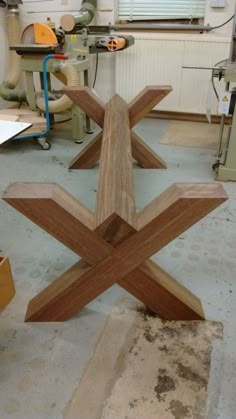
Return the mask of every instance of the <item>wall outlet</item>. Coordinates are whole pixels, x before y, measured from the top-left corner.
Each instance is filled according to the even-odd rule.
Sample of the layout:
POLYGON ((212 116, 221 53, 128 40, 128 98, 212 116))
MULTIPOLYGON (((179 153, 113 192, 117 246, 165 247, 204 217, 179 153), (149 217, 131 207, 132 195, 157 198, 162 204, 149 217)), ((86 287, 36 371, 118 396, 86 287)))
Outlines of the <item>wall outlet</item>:
POLYGON ((216 8, 224 8, 226 5, 226 0, 210 0, 210 3, 211 7, 216 8))

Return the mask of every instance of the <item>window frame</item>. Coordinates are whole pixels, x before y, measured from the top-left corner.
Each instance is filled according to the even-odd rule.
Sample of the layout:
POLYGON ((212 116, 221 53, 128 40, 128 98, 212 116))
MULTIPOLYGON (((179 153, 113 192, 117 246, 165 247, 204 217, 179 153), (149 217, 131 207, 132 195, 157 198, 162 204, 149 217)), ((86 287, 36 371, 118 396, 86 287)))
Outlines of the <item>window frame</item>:
POLYGON ((207 0, 205 0, 205 3, 204 14, 202 17, 182 18, 176 18, 172 17, 161 19, 145 19, 145 17, 142 19, 135 19, 131 20, 127 19, 122 19, 120 18, 119 9, 119 4, 120 0, 114 0, 114 7, 115 11, 116 23, 121 24, 127 24, 131 25, 140 24, 145 24, 147 25, 152 23, 161 24, 174 24, 178 25, 179 24, 181 25, 186 24, 199 25, 204 23, 206 12, 207 0))

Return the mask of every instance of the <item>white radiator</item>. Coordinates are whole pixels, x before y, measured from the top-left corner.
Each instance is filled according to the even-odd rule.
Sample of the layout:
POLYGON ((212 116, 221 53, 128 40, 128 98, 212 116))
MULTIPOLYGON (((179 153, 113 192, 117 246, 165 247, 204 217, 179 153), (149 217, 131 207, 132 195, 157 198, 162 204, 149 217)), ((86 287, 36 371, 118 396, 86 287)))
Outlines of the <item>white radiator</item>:
MULTIPOLYGON (((169 96, 158 105, 157 109, 170 111, 183 112, 205 113, 207 107, 209 87, 209 82, 211 75, 211 70, 191 70, 181 68, 185 65, 200 66, 212 66, 220 60, 225 59, 229 56, 230 42, 230 38, 213 36, 210 34, 152 34, 135 34, 135 45, 126 50, 116 54, 116 91, 128 101, 129 101, 147 85, 166 84, 172 85, 173 91, 169 96)), ((220 91, 224 89, 224 82, 220 83, 216 82, 217 87, 220 91)), ((214 98, 213 113, 217 113, 217 103, 214 98)))

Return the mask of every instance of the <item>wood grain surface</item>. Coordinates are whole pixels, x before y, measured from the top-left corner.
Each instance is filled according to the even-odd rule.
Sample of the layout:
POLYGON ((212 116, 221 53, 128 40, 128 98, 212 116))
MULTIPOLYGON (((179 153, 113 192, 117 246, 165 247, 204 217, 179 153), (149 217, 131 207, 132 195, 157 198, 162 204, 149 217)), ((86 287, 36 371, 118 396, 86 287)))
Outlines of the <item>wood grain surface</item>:
MULTIPOLYGON (((148 86, 133 100, 129 106, 129 123, 130 129, 136 125, 143 117, 167 95, 172 91, 171 86, 148 86)), ((103 128, 104 124, 105 106, 90 89, 86 87, 84 88, 75 87, 73 88, 67 88, 63 90, 67 95, 89 115, 99 126, 103 128)), ((131 131, 132 143, 132 153, 135 160, 144 168, 162 169, 166 168, 166 164, 161 157, 156 154, 135 132, 131 131)), ((96 138, 71 161, 69 165, 69 169, 88 169, 93 167, 99 159, 102 144, 100 133, 96 138)), ((116 119, 118 116, 118 111, 116 114, 116 119)))
POLYGON ((217 184, 210 184, 184 185, 174 185, 157 199, 154 214, 150 214, 150 208, 154 209, 154 201, 139 213, 139 232, 129 231, 129 237, 115 247, 109 256, 101 262, 90 268, 86 267, 86 271, 80 269, 80 265, 73 267, 53 284, 32 300, 27 316, 28 321, 47 321, 51 320, 55 321, 68 319, 107 288, 116 282, 140 299, 163 318, 174 319, 187 319, 196 320, 204 317, 200 301, 180 285, 169 275, 151 262, 144 263, 150 256, 167 244, 214 208, 227 199, 226 195, 221 185, 217 184), (47 303, 47 309, 45 313, 43 309, 45 300, 47 303), (163 305, 158 302, 160 297, 163 305), (187 204, 190 198, 191 203, 187 204), (206 198, 206 205, 203 204, 206 198))
POLYGON ((99 226, 113 215, 119 216, 131 226, 136 226, 136 214, 134 192, 132 164, 131 139, 130 132, 128 106, 124 100, 119 95, 115 95, 106 106, 103 135, 102 144, 100 168, 95 217, 95 229, 99 226))
POLYGON ((56 184, 34 183, 15 183, 9 187, 3 197, 3 199, 20 212, 55 238, 71 250, 84 258, 90 263, 95 263, 103 259, 110 254, 110 246, 100 239, 92 230, 94 222, 94 217, 91 211, 86 208, 72 196, 56 184))
POLYGON ((131 128, 133 127, 141 120, 159 103, 172 91, 172 87, 168 85, 166 86, 148 86, 143 89, 132 101, 129 105, 130 123, 131 128))
POLYGON ((77 105, 96 123, 101 127, 103 126, 104 119, 105 105, 100 99, 90 88, 86 87, 68 87, 63 89, 62 88, 62 92, 66 94, 73 102, 73 103, 77 105))

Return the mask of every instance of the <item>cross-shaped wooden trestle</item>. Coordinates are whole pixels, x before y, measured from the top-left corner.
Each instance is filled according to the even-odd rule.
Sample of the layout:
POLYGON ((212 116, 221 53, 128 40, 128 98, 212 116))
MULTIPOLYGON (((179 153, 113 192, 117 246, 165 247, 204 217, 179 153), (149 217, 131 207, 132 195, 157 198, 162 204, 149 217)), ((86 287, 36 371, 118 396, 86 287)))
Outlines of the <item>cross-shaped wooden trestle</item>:
MULTIPOLYGON (((129 120, 130 128, 132 128, 173 90, 171 86, 148 86, 136 97, 132 101, 129 106, 129 120)), ((76 88, 70 87, 63 89, 63 91, 77 105, 98 125, 103 128, 104 124, 105 104, 87 87, 76 88)), ((138 162, 141 167, 147 168, 166 169, 166 164, 163 159, 159 156, 132 130, 131 134, 132 154, 134 159, 138 162)), ((102 131, 70 162, 69 167, 71 169, 88 169, 93 167, 100 158, 102 139, 102 131)))
POLYGON ((83 258, 53 283, 30 301, 26 315, 26 321, 60 321, 67 320, 109 287, 117 283, 148 306, 162 318, 172 320, 186 320, 203 319, 204 315, 200 300, 180 284, 166 272, 153 262, 149 258, 210 212, 227 199, 223 187, 218 183, 200 184, 174 184, 137 214, 133 189, 132 156, 132 134, 130 130, 130 116, 129 107, 120 96, 115 95, 105 107, 100 164, 100 174, 95 214, 56 184, 18 183, 11 185, 6 192, 3 199, 73 251, 83 258))

